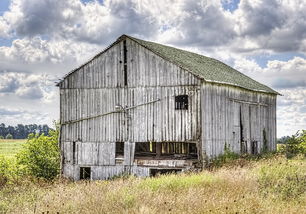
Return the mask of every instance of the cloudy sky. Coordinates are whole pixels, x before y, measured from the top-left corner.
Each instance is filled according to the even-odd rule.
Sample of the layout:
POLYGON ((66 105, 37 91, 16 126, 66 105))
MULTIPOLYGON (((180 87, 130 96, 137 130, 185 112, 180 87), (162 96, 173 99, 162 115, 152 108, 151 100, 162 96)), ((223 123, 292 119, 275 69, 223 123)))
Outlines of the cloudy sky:
POLYGON ((300 129, 306 129, 306 0, 300 0, 166 0, 160 1, 138 0, 0 0, 0 122, 12 125, 19 123, 25 123, 52 124, 52 120, 59 118, 58 90, 54 83, 66 73, 80 65, 100 51, 122 34, 126 34, 147 40, 154 41, 192 51, 218 59, 259 81, 273 88, 285 96, 278 97, 277 117, 278 121, 278 137, 293 134, 300 129))

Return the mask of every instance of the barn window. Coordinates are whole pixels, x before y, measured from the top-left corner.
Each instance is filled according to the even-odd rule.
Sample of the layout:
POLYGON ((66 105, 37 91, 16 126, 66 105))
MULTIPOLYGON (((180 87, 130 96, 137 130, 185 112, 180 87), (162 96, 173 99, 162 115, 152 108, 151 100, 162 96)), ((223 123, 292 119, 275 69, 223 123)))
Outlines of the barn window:
POLYGON ((179 96, 175 96, 175 109, 178 110, 188 110, 188 95, 177 95, 179 96))
POLYGON ((127 49, 126 40, 124 40, 123 43, 124 49, 123 47, 124 51, 124 86, 127 86, 128 82, 127 81, 127 49))
POLYGON ((115 150, 116 157, 124 157, 124 142, 116 142, 116 146, 115 144, 116 150, 115 148, 116 152, 115 150))
POLYGON ((80 167, 80 179, 83 180, 89 180, 91 177, 91 168, 89 167, 80 167))

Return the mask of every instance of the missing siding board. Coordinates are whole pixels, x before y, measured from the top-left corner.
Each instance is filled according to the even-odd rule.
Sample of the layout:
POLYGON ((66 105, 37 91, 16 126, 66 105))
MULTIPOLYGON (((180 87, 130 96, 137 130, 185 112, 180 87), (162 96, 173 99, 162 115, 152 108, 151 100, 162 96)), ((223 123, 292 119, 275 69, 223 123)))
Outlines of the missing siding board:
POLYGON ((116 158, 120 157, 123 158, 124 156, 124 142, 116 142, 116 145, 115 148, 116 146, 115 150, 116 158))
POLYGON ((123 41, 124 57, 124 86, 127 86, 128 83, 127 78, 127 49, 126 40, 123 41))
POLYGON ((179 96, 175 96, 175 110, 188 110, 188 95, 177 95, 179 96))
POLYGON ((91 178, 91 167, 80 167, 80 180, 90 180, 91 178))
POLYGON ((76 164, 76 142, 73 142, 73 164, 76 164))

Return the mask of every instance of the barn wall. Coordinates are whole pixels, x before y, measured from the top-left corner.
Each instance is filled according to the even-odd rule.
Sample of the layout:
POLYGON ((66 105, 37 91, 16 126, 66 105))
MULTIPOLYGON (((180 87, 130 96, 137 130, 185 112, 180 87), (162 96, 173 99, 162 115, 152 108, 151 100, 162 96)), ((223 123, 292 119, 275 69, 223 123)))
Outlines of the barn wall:
POLYGON ((176 141, 180 142, 185 141, 195 141, 199 139, 200 133, 200 86, 192 86, 166 87, 140 87, 128 89, 122 89, 118 88, 112 89, 61 89, 61 121, 62 125, 61 140, 71 142, 75 141, 88 142, 121 142, 128 141, 138 142, 153 141, 160 142, 169 141, 171 142, 176 141), (175 110, 175 95, 189 94, 189 106, 188 110, 175 110), (124 111, 118 111, 115 106, 119 104, 130 109, 124 111), (77 121, 83 118, 89 118, 94 116, 94 118, 77 121))
POLYGON ((225 144, 229 147, 230 150, 240 154, 241 150, 241 135, 247 143, 247 149, 249 153, 251 150, 251 141, 258 141, 258 153, 263 149, 263 132, 265 131, 269 150, 276 150, 276 95, 272 95, 244 90, 237 87, 227 86, 207 83, 203 83, 201 90, 201 99, 202 109, 201 113, 202 121, 202 147, 203 155, 208 158, 217 156, 223 153, 225 144))
MULTIPOLYGON (((122 172, 121 168, 115 165, 115 142, 125 142, 125 153, 133 154, 134 144, 129 142, 146 142, 150 141, 161 142, 200 142, 200 81, 188 72, 158 56, 127 38, 128 60, 127 78, 128 84, 124 86, 123 53, 123 42, 118 43, 90 62, 69 75, 65 79, 60 85, 61 123, 61 143, 63 154, 64 174, 71 176, 78 176, 77 168, 71 167, 72 150, 73 141, 76 143, 76 152, 77 160, 74 164, 80 166, 89 165, 93 167, 101 167, 107 175, 122 172), (175 110, 175 95, 187 94, 189 98, 189 110, 175 110), (121 107, 115 108, 119 105, 125 107, 125 112, 121 107), (108 174, 107 170, 113 171, 108 174)), ((98 172, 93 172, 93 176, 98 178, 102 172, 97 168, 98 172)), ((129 165, 130 161, 126 155, 124 165, 129 165)), ((149 173, 145 171, 137 173, 140 175, 149 173)))
POLYGON ((63 124, 61 137, 61 141, 102 142, 131 141, 135 142, 150 141, 194 141, 199 139, 200 129, 199 130, 200 94, 199 80, 189 73, 158 56, 134 42, 128 39, 127 41, 128 53, 128 85, 124 88, 122 74, 122 58, 123 42, 119 43, 111 48, 99 57, 70 75, 65 79, 61 86, 61 123, 63 124), (188 93, 189 97, 190 108, 186 111, 182 111, 174 110, 174 96, 188 93), (125 112, 116 110, 117 104, 130 109, 125 112), (85 118, 98 116, 103 114, 103 116, 71 123, 68 122, 79 120, 85 118))
MULTIPOLYGON (((145 177, 150 175, 150 170, 148 167, 144 167, 134 166, 128 167, 123 165, 109 166, 101 166, 97 165, 91 166, 93 165, 82 165, 85 166, 90 166, 91 168, 91 179, 94 180, 105 179, 109 179, 115 176, 118 176, 123 175, 128 173, 134 175, 142 177, 145 177)), ((76 165, 69 164, 65 164, 63 168, 63 173, 65 177, 75 180, 78 180, 80 175, 80 166, 76 165)))

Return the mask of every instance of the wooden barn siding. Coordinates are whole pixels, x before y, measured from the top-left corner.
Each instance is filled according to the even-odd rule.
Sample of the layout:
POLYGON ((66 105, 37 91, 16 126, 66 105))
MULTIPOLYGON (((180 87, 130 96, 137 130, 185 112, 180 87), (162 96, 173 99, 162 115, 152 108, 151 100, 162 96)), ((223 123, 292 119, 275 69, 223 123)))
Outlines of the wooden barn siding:
POLYGON ((240 107, 242 111, 241 119, 243 124, 243 133, 245 140, 247 140, 248 149, 249 153, 251 148, 250 141, 254 140, 259 142, 259 152, 263 147, 263 129, 266 130, 269 149, 274 151, 276 148, 276 96, 267 94, 247 91, 236 87, 227 86, 207 83, 203 83, 201 90, 202 114, 202 147, 203 155, 209 158, 211 157, 215 157, 223 153, 225 143, 230 147, 231 151, 239 153, 240 151, 240 107), (256 105, 245 103, 239 101, 245 101, 263 104, 261 105, 256 105))
MULTIPOLYGON (((142 177, 146 177, 150 175, 150 169, 146 167, 132 166, 130 167, 122 165, 110 166, 99 166, 83 165, 86 166, 90 166, 91 168, 91 179, 94 180, 105 179, 109 179, 115 176, 124 175, 122 174, 129 173, 138 176, 142 177)), ((69 178, 75 180, 79 180, 80 172, 80 166, 76 165, 69 164, 65 164, 63 169, 63 173, 66 178, 69 178)))
POLYGON ((200 133, 200 115, 199 111, 200 107, 200 88, 196 86, 183 86, 179 87, 144 87, 133 88, 128 91, 128 100, 123 100, 124 95, 120 89, 61 89, 61 102, 64 107, 62 109, 62 123, 61 142, 67 142, 79 141, 86 142, 118 142, 131 141, 135 142, 154 141, 159 142, 172 141, 195 141, 199 139, 200 133), (175 110, 175 95, 180 95, 183 94, 189 94, 189 106, 188 110, 175 110), (121 106, 134 107, 123 112, 116 112, 115 106, 119 103, 121 106), (71 123, 66 122, 99 115, 106 113, 111 113, 100 117, 71 123), (155 100, 157 102, 148 103, 155 100))
MULTIPOLYGON (((121 167, 133 164, 134 142, 157 141, 155 142, 176 141, 180 142, 185 141, 199 142, 200 138, 200 81, 191 74, 163 59, 128 39, 128 85, 124 87, 123 68, 123 52, 123 44, 119 43, 100 56, 71 74, 60 84, 61 104, 61 139, 64 156, 64 175, 69 175, 79 176, 79 167, 69 167, 72 163, 73 142, 76 142, 76 166, 94 166, 93 178, 103 179, 103 174, 112 176, 122 173, 121 167), (125 159, 123 165, 115 166, 115 142, 125 142, 125 159), (189 94, 189 110, 174 110, 175 95, 189 94), (127 108, 135 106, 125 112, 114 112, 117 104, 127 108), (69 122, 103 114, 110 113, 104 116, 72 123, 69 122), (156 103, 144 104, 156 100, 156 103)), ((148 175, 148 169, 139 167, 133 169, 137 175, 148 175)))

